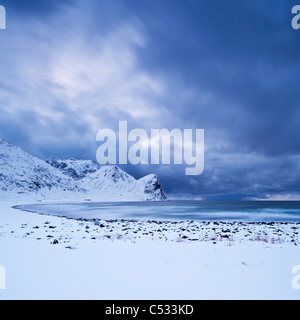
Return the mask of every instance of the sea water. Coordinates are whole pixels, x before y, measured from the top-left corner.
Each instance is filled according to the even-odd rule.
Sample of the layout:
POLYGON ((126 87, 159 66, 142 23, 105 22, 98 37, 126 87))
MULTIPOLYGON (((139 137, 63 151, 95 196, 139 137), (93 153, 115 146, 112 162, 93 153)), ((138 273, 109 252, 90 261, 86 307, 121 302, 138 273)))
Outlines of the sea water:
POLYGON ((126 219, 161 220, 168 221, 173 220, 180 221, 191 220, 214 221, 232 221, 255 222, 300 222, 300 201, 216 201, 165 201, 163 202, 131 202, 97 203, 93 202, 73 203, 64 203, 38 204, 15 206, 16 209, 47 215, 51 215, 77 219, 105 219, 103 220, 126 219))

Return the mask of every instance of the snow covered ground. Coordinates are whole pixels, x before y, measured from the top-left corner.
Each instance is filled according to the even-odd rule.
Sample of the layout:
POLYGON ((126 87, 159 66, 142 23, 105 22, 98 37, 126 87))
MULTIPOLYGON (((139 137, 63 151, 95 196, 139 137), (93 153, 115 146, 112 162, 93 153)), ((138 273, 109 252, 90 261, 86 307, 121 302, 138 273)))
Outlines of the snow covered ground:
POLYGON ((82 221, 19 211, 11 207, 17 203, 7 202, 0 202, 0 264, 6 269, 6 290, 0 290, 0 299, 232 299, 300 299, 300 290, 293 289, 292 281, 295 276, 292 272, 292 268, 300 263, 299 230, 300 224, 243 224, 221 223, 221 224, 194 222, 177 223, 137 221, 82 221))

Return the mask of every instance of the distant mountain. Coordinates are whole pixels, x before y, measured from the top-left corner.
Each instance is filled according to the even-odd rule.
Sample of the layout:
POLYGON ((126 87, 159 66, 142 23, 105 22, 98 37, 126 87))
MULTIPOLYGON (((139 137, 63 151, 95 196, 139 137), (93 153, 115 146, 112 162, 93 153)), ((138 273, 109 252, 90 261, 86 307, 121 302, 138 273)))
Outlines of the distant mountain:
POLYGON ((150 175, 139 180, 137 180, 116 166, 99 166, 95 161, 70 159, 66 160, 53 159, 46 162, 33 156, 4 140, 0 140, 0 199, 27 200, 41 199, 52 200, 65 199, 81 201, 88 198, 94 201, 159 201, 167 199, 156 175, 150 175))

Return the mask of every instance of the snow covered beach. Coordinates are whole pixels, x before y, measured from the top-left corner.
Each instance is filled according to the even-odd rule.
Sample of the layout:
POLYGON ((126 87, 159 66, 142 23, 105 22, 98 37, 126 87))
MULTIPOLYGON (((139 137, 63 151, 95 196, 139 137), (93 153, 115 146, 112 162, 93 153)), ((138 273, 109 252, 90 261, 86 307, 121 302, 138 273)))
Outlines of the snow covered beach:
POLYGON ((77 220, 20 211, 11 207, 17 203, 1 202, 0 219, 0 265, 5 267, 7 275, 7 290, 0 290, 0 299, 300 299, 300 291, 293 289, 291 283, 294 276, 291 271, 294 266, 300 264, 299 245, 299 223, 265 223, 184 221, 180 222, 173 221, 111 220, 77 220))
MULTIPOLYGON (((128 210, 138 208, 146 210, 143 217, 139 219, 107 218, 90 218, 84 209, 80 216, 72 213, 77 204, 80 208, 85 208, 83 203, 68 204, 36 205, 42 211, 31 211, 34 213, 43 213, 43 206, 47 208, 52 208, 52 215, 46 211, 46 216, 54 215, 61 216, 67 219, 61 219, 57 225, 52 225, 47 221, 40 225, 28 224, 22 224, 20 227, 19 237, 23 235, 24 229, 27 230, 25 236, 30 237, 37 237, 40 241, 44 236, 49 240, 54 239, 58 243, 72 243, 89 238, 93 240, 101 239, 122 240, 136 242, 144 239, 156 241, 164 241, 187 242, 191 241, 200 242, 211 242, 215 244, 220 241, 227 241, 229 245, 232 243, 238 243, 246 241, 262 241, 266 243, 288 243, 296 245, 300 245, 300 221, 292 223, 284 222, 268 222, 218 221, 185 220, 181 221, 177 220, 147 219, 147 214, 153 207, 157 210, 164 209, 157 204, 153 205, 139 206, 132 206, 127 204, 114 206, 104 205, 102 209, 108 208, 107 211, 114 209, 114 211, 128 210)), ((14 206, 14 208, 29 212, 35 208, 35 205, 23 206, 14 206)), ((16 231, 12 233, 16 237, 16 231)), ((101 210, 100 216, 104 214, 101 210)))

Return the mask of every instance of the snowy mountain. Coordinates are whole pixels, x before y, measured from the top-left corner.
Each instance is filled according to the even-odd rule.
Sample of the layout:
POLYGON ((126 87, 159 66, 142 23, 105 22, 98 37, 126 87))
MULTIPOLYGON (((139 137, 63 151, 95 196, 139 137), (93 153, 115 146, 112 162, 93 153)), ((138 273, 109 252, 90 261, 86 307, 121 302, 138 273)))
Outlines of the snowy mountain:
POLYGON ((120 201, 122 200, 133 201, 158 201, 165 200, 166 196, 163 191, 157 176, 155 175, 150 175, 139 180, 137 180, 116 166, 103 166, 97 171, 83 180, 83 187, 89 191, 90 195, 99 199, 108 199, 120 201))
POLYGON ((59 171, 43 161, 31 155, 6 141, 1 139, 0 142, 0 199, 12 199, 29 198, 27 197, 35 199, 44 198, 51 199, 66 198, 73 194, 85 192, 82 188, 78 186, 74 180, 65 176, 59 171))
POLYGON ((0 140, 0 200, 11 199, 33 200, 38 199, 56 200, 61 199, 76 200, 81 201, 88 198, 94 201, 159 201, 167 199, 159 182, 158 176, 150 175, 139 180, 137 180, 116 166, 104 166, 100 167, 97 163, 87 160, 78 160, 74 159, 62 160, 55 159, 45 162, 33 156, 4 140, 0 140))
POLYGON ((82 160, 72 159, 62 160, 54 158, 55 159, 45 161, 55 168, 59 170, 65 175, 70 177, 76 180, 80 180, 95 172, 100 169, 100 165, 95 162, 96 161, 88 160, 82 160))
POLYGON ((163 190, 158 177, 154 174, 150 174, 150 175, 144 177, 138 180, 137 183, 136 190, 141 192, 144 196, 144 200, 151 201, 157 201, 166 200, 167 198, 163 190))

